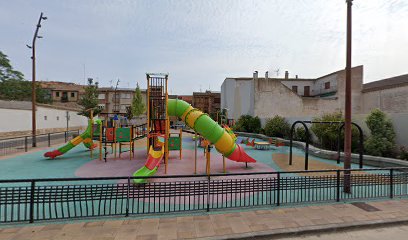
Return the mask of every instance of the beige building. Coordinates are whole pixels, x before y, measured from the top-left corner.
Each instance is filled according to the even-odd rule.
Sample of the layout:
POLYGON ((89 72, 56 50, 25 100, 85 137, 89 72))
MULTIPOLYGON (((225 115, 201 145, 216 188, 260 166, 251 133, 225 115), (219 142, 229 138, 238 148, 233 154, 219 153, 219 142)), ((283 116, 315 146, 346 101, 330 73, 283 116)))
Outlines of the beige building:
MULTIPOLYGON (((130 107, 135 93, 135 89, 127 88, 117 88, 119 89, 100 87, 102 88, 98 88, 98 94, 99 106, 103 108, 102 114, 105 114, 109 113, 114 114, 125 114, 128 107, 130 107)), ((146 90, 141 90, 142 98, 145 105, 146 103, 146 90)))
POLYGON ((42 89, 48 90, 48 93, 53 103, 60 103, 77 102, 85 91, 85 89, 84 91, 85 86, 72 83, 61 82, 53 81, 48 82, 42 81, 43 82, 39 82, 42 89))
MULTIPOLYGON (((341 70, 315 79, 290 78, 287 71, 284 78, 270 78, 266 73, 265 77, 259 77, 256 71, 252 78, 226 78, 221 87, 221 108, 227 109, 229 118, 237 119, 242 115, 247 114, 260 117, 263 121, 276 115, 284 116, 289 119, 306 119, 327 112, 343 111, 344 107, 344 91, 337 91, 345 88, 345 71, 341 70)), ((351 110, 355 113, 360 113, 362 108, 361 105, 362 98, 361 97, 363 73, 363 67, 360 66, 352 68, 352 99, 353 105, 351 110)))
MULTIPOLYGON (((284 78, 269 78, 267 73, 264 77, 259 77, 256 71, 251 78, 226 78, 221 87, 221 108, 227 108, 229 118, 237 119, 242 115, 247 114, 260 117, 263 123, 269 118, 278 115, 285 117, 291 123, 297 120, 310 120, 314 117, 327 113, 340 111, 344 112, 345 98, 345 70, 340 70, 315 79, 290 78, 286 71, 284 78)), ((353 121, 359 123, 368 133, 364 120, 373 108, 378 108, 387 113, 393 122, 397 135, 397 144, 408 146, 408 103, 408 74, 363 84, 363 66, 352 67, 352 105, 353 121)))

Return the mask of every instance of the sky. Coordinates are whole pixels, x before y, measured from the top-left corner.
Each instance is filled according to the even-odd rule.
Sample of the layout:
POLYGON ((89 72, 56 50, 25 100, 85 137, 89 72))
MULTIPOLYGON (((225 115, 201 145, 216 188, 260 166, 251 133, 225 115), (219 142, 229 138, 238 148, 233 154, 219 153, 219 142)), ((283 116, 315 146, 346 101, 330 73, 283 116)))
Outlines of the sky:
MULTIPOLYGON (((0 0, 0 50, 7 54, 14 67, 25 75, 26 79, 31 80, 31 50, 25 46, 31 43, 40 12, 49 18, 41 24, 40 34, 44 38, 36 40, 37 80, 73 82, 84 84, 86 78, 91 77, 97 80, 101 86, 113 86, 119 78, 119 88, 135 87, 138 82, 143 89, 146 85, 145 72, 169 72, 169 93, 174 94, 190 94, 194 91, 207 90, 219 91, 225 77, 251 77, 254 70, 263 76, 266 70, 273 77, 283 77, 286 69, 291 76, 297 75, 302 78, 315 78, 345 68, 346 46, 346 0, 176 0, 109 0, 12 0, 0 0)), ((408 0, 353 0, 353 66, 364 65, 364 83, 408 73, 408 0)))

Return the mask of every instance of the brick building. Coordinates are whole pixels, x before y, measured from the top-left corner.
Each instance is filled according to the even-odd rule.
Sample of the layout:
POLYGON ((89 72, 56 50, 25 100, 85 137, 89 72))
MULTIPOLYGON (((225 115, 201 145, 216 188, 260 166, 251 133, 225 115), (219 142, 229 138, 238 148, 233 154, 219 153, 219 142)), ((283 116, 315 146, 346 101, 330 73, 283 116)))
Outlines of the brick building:
POLYGON ((221 94, 220 92, 212 91, 208 91, 208 90, 204 92, 193 92, 192 101, 192 106, 199 109, 204 112, 209 114, 213 114, 220 110, 221 98, 221 94))

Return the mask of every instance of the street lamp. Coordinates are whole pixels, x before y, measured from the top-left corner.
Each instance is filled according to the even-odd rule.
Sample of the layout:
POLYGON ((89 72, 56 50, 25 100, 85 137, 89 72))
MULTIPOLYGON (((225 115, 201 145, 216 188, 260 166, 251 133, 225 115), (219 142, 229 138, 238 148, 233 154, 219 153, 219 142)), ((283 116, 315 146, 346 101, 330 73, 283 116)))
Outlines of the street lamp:
POLYGON ((39 38, 43 38, 42 36, 38 36, 38 32, 40 27, 41 27, 41 21, 43 20, 47 20, 47 17, 43 16, 43 13, 41 12, 35 32, 33 37, 32 44, 31 46, 27 45, 26 46, 32 50, 32 57, 31 55, 32 63, 32 147, 36 147, 36 82, 35 75, 36 77, 35 70, 35 47, 36 39, 39 38))

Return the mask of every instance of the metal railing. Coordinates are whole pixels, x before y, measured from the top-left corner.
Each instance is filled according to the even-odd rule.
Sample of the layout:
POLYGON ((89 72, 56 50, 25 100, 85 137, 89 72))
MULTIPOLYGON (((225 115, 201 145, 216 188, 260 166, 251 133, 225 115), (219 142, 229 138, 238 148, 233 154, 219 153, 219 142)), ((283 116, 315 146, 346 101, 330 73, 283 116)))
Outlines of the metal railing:
POLYGON ((388 168, 386 169, 357 169, 349 170, 351 175, 351 193, 343 193, 344 170, 297 171, 285 172, 244 173, 228 174, 163 176, 151 177, 137 177, 149 179, 150 183, 134 185, 132 180, 136 177, 65 178, 51 179, 0 180, 0 223, 15 222, 30 222, 47 220, 110 216, 123 216, 149 214, 200 211, 210 211, 220 209, 254 207, 258 206, 269 207, 276 207, 284 205, 375 199, 381 199, 408 196, 408 168, 388 168))
MULTIPOLYGON (((32 144, 32 138, 31 134, 26 136, 9 138, 0 139, 0 156, 5 156, 21 152, 26 152, 31 149, 33 149, 32 144)), ((36 135, 35 140, 36 138, 37 147, 49 147, 53 144, 58 144, 66 142, 71 139, 75 135, 79 135, 80 130, 70 130, 72 131, 54 132, 55 133, 40 134, 36 135)))

